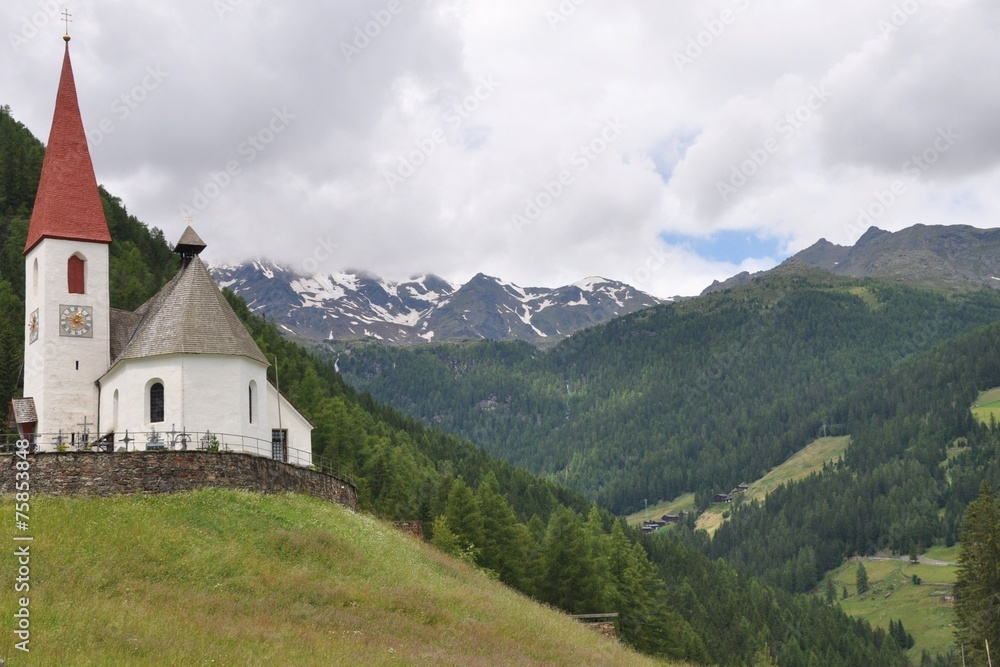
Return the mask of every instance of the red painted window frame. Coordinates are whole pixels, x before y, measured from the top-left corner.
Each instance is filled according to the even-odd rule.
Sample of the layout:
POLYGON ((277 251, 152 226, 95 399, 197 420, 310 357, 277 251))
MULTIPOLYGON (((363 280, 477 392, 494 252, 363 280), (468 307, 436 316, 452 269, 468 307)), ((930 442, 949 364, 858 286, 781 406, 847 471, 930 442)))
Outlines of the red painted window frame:
POLYGON ((77 255, 71 255, 67 262, 67 270, 68 292, 71 294, 85 294, 85 261, 77 255))

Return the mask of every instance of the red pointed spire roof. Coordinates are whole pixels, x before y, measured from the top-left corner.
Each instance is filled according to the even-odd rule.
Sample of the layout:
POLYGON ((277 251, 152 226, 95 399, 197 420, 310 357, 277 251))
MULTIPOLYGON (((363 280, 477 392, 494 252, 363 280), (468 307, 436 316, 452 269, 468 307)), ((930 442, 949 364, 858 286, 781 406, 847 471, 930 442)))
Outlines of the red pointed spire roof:
POLYGON ((112 243, 97 184, 78 103, 67 41, 54 114, 24 252, 29 252, 43 237, 104 243, 112 243))

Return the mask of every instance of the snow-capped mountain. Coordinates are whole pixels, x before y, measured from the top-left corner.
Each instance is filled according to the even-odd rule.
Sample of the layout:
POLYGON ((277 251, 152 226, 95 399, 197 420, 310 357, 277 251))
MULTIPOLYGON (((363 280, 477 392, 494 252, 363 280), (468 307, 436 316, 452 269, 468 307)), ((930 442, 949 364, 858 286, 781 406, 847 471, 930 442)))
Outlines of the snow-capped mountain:
POLYGON ((480 273, 463 285, 456 285, 434 275, 418 276, 404 282, 390 282, 359 270, 329 275, 302 276, 263 259, 243 264, 213 266, 210 270, 217 283, 242 296, 253 311, 275 321, 284 332, 317 341, 370 338, 393 344, 408 344, 475 339, 542 341, 561 338, 578 330, 661 302, 657 299, 621 282, 594 277, 559 288, 524 288, 480 273))

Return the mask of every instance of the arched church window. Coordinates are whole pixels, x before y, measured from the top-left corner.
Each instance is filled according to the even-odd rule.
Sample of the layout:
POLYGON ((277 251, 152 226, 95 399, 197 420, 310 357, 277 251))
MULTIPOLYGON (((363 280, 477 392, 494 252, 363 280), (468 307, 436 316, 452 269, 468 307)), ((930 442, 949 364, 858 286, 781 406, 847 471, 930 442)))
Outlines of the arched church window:
POLYGON ((68 292, 71 294, 85 294, 85 260, 77 254, 69 256, 67 269, 68 285, 68 292))
POLYGON ((152 384, 149 390, 150 423, 158 423, 164 421, 164 387, 162 383, 157 382, 152 384))

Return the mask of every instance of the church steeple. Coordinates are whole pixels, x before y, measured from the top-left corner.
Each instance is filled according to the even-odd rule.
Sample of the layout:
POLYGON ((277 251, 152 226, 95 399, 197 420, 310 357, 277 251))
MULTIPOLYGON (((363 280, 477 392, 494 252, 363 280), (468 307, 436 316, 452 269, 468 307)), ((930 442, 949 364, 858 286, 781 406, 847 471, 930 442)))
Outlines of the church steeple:
POLYGON ((89 151, 77 97, 67 40, 51 129, 25 246, 25 308, 24 397, 34 402, 37 434, 62 435, 71 442, 76 438, 89 438, 97 421, 99 392, 95 382, 108 368, 110 361, 110 325, 109 252, 111 239, 89 151))
POLYGON ((80 112, 67 41, 52 124, 24 252, 26 254, 44 238, 71 240, 111 244, 111 239, 98 188, 80 112))

